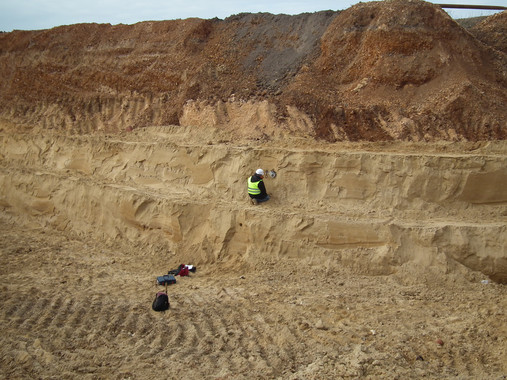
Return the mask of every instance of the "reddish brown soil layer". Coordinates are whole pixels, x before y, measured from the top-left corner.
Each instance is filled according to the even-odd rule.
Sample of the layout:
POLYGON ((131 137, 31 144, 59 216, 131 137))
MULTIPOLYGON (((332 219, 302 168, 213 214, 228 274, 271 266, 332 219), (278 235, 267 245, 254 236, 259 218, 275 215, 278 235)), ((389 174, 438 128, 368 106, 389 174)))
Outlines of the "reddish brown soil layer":
MULTIPOLYGON (((488 18, 467 32, 437 6, 421 1, 362 2, 342 12, 323 12, 293 16, 264 14, 241 14, 222 20, 193 19, 139 23, 134 25, 80 24, 39 31, 17 31, 0 34, 0 120, 4 126, 69 130, 73 132, 114 131, 153 125, 180 124, 185 105, 191 100, 214 107, 221 102, 243 103, 268 101, 274 108, 275 128, 284 129, 291 116, 290 107, 307 116, 312 136, 329 140, 486 140, 507 138, 507 99, 506 12, 488 18)), ((275 132, 262 123, 257 126, 269 136, 275 132)), ((242 125, 247 132, 251 125, 242 125)))

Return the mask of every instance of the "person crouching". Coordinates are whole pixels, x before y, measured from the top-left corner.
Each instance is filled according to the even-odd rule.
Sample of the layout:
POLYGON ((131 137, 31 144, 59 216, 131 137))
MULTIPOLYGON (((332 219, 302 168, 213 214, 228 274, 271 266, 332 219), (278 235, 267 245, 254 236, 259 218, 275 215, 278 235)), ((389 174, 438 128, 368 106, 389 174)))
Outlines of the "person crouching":
POLYGON ((271 198, 267 193, 263 180, 264 176, 264 169, 257 169, 255 173, 250 177, 248 179, 248 194, 253 204, 256 204, 267 201, 271 198))

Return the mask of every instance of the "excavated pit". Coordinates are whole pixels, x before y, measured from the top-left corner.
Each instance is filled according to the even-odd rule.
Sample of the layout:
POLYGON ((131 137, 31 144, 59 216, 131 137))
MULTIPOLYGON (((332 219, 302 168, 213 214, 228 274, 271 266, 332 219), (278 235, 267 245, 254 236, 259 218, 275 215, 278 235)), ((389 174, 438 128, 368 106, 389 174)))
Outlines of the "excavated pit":
POLYGON ((505 45, 506 11, 488 18, 466 30, 435 5, 420 1, 363 2, 343 11, 296 15, 240 14, 221 20, 190 19, 121 25, 80 24, 39 31, 0 33, 0 302, 0 378, 140 378, 284 379, 391 378, 503 378, 507 372, 505 311, 507 272, 507 59, 505 45), (197 272, 169 287, 171 309, 162 315, 149 309, 157 288, 154 279, 183 263, 197 265, 197 272), (246 179, 259 167, 276 170, 277 177, 264 179, 272 200, 254 207, 246 196, 246 179))

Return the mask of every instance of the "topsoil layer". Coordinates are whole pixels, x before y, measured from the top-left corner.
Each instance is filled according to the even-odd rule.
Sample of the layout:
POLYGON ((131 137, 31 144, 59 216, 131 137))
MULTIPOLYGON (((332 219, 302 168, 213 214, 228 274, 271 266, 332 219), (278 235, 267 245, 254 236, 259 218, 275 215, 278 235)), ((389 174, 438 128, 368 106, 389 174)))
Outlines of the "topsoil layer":
POLYGON ((86 24, 65 26, 39 31, 17 31, 0 34, 0 117, 5 128, 26 128, 59 129, 79 133, 103 130, 110 132, 154 125, 189 125, 199 128, 212 125, 252 137, 278 137, 287 133, 332 141, 354 140, 475 141, 507 138, 507 99, 506 12, 490 16, 467 31, 437 6, 423 1, 397 1, 360 3, 342 12, 327 11, 294 16, 265 14, 239 14, 223 20, 191 19, 140 23, 133 25, 86 24))

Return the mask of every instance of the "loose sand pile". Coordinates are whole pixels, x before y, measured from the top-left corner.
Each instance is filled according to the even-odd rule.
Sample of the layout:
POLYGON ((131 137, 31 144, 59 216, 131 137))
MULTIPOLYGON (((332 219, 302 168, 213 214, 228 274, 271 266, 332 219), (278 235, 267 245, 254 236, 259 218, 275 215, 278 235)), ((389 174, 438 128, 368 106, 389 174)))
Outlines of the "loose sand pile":
POLYGON ((71 25, 44 31, 0 33, 0 299, 0 379, 42 378, 139 379, 167 378, 252 379, 420 378, 501 379, 507 377, 507 299, 504 288, 507 281, 507 84, 504 42, 505 12, 485 20, 466 31, 435 6, 418 0, 359 4, 345 11, 298 15, 240 14, 224 20, 185 20, 119 25, 71 25), (197 272, 169 287, 170 310, 162 314, 150 310, 157 288, 154 279, 183 263, 197 265, 197 272), (246 179, 258 167, 277 170, 277 177, 264 179, 272 200, 255 207, 246 198, 246 179))
POLYGON ((439 141, 506 139, 507 101, 507 57, 505 53, 505 12, 486 20, 474 28, 475 37, 453 20, 440 7, 421 1, 393 1, 360 3, 342 12, 321 12, 295 16, 260 14, 241 14, 222 20, 193 19, 138 23, 134 25, 78 24, 40 31, 18 31, 0 34, 0 116, 14 128, 38 126, 81 134, 99 130, 114 131, 156 125, 214 126, 249 137, 298 135, 322 138, 329 141, 386 140, 439 141))

